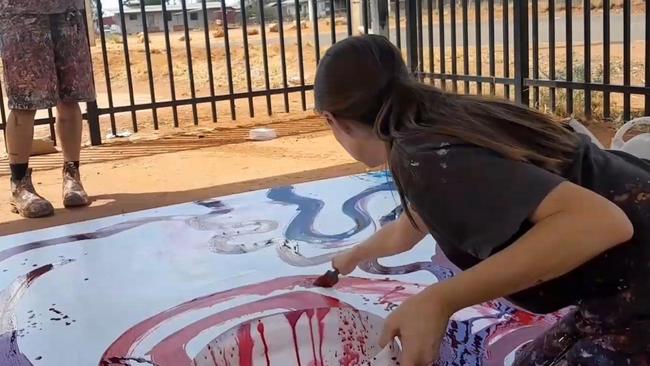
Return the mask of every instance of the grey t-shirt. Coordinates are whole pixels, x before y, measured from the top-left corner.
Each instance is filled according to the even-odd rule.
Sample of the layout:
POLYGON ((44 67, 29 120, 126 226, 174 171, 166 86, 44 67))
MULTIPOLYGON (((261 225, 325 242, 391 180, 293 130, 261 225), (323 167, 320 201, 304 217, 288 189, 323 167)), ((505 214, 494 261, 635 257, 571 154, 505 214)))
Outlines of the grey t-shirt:
POLYGON ((635 226, 635 238, 629 243, 617 247, 566 275, 509 297, 511 301, 531 311, 545 313, 576 303, 583 299, 614 294, 622 284, 621 278, 627 282, 636 275, 635 268, 641 266, 650 246, 650 164, 626 154, 603 151, 583 137, 572 164, 562 177, 531 164, 507 159, 490 150, 444 136, 405 137, 394 144, 390 164, 401 184, 408 201, 415 208, 442 249, 452 262, 462 269, 467 269, 511 244, 533 226, 529 218, 546 196, 563 181, 568 180, 602 195, 623 208, 635 226))
POLYGON ((35 15, 50 14, 56 14, 63 13, 72 9, 82 10, 85 6, 85 0, 0 0, 0 17, 4 15, 12 15, 31 14, 35 15))

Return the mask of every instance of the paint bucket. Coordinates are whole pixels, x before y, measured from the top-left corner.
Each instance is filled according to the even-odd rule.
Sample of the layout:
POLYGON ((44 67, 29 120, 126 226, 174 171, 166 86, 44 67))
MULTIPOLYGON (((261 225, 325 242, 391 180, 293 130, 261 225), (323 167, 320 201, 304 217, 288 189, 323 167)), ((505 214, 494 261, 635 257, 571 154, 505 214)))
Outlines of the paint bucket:
POLYGON ((398 366, 400 349, 396 341, 382 350, 378 343, 384 320, 378 315, 351 308, 318 308, 306 310, 291 311, 245 321, 218 336, 201 350, 194 359, 194 365, 199 366, 351 366, 357 365, 390 366, 398 366))
POLYGON ((278 137, 275 129, 267 128, 257 128, 249 131, 249 139, 255 141, 266 141, 275 139, 278 137))
POLYGON ((623 125, 617 132, 612 141, 611 149, 623 151, 641 158, 650 160, 650 133, 642 133, 633 137, 625 142, 624 137, 630 129, 646 125, 650 126, 650 117, 642 117, 630 121, 623 125))

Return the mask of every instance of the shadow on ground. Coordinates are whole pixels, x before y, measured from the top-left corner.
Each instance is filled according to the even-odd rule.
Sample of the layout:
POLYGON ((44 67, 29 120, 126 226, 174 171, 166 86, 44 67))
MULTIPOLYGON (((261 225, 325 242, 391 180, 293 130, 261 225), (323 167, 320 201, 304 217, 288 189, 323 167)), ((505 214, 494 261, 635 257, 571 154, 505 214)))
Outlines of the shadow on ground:
POLYGON ((358 163, 351 163, 331 167, 288 174, 191 190, 170 192, 153 192, 134 194, 122 194, 118 193, 94 196, 91 206, 74 210, 57 209, 53 217, 41 219, 20 219, 0 224, 0 232, 6 235, 45 228, 57 225, 62 225, 131 212, 206 199, 277 186, 288 185, 361 173, 365 171, 365 167, 358 163))

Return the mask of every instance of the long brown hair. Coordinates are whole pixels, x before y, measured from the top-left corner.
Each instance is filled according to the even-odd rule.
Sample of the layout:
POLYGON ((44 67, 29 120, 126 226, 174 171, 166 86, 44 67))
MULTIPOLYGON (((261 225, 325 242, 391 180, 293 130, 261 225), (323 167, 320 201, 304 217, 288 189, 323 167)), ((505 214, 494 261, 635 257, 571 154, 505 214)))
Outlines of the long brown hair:
MULTIPOLYGON (((404 62, 400 51, 385 38, 380 36, 366 35, 347 39, 332 46, 323 57, 316 73, 314 92, 317 112, 327 111, 336 117, 357 121, 374 129, 379 138, 387 142, 388 148, 392 149, 393 143, 403 137, 416 134, 420 136, 446 135, 457 138, 467 143, 489 149, 509 159, 530 163, 557 174, 561 174, 570 162, 579 142, 578 137, 552 117, 502 99, 448 93, 431 85, 419 82, 412 77, 404 62)), ((394 173, 394 178, 404 201, 400 182, 394 173)))

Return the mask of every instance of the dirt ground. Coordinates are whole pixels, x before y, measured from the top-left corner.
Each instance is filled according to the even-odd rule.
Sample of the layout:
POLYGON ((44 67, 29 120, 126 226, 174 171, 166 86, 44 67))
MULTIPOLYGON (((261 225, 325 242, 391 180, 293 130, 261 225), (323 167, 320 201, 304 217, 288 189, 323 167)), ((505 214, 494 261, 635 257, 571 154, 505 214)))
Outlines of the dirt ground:
MULTIPOLYGON (((245 140, 250 126, 243 125, 230 128, 194 129, 160 137, 153 136, 84 149, 82 155, 82 175, 85 185, 93 200, 91 207, 72 210, 63 209, 61 201, 61 155, 57 154, 34 157, 31 164, 35 168, 34 181, 38 191, 53 202, 57 213, 51 218, 32 220, 22 219, 9 211, 8 190, 0 196, 0 235, 4 235, 113 215, 270 187, 365 172, 365 168, 351 159, 336 142, 321 119, 311 118, 277 121, 266 125, 277 130, 280 136, 277 140, 265 142, 253 142, 245 140)), ((613 133, 611 129, 596 125, 591 129, 602 142, 610 141, 613 133)), ((9 173, 6 160, 0 160, 0 184, 8 184, 9 173)))
MULTIPOLYGON (((87 148, 83 151, 82 177, 87 190, 92 195, 93 201, 91 207, 72 210, 63 210, 61 199, 61 155, 57 154, 34 157, 31 164, 35 168, 34 181, 39 193, 51 200, 56 208, 56 215, 47 219, 25 220, 9 211, 9 193, 7 189, 0 196, 0 235, 15 233, 173 204, 205 199, 268 187, 364 172, 362 165, 352 161, 329 134, 320 120, 307 120, 277 122, 268 126, 276 129, 282 138, 266 142, 245 141, 249 129, 244 127, 186 132, 155 139, 111 144, 95 148, 87 148)), ((7 188, 9 175, 6 161, 0 161, 0 182, 7 188)))

